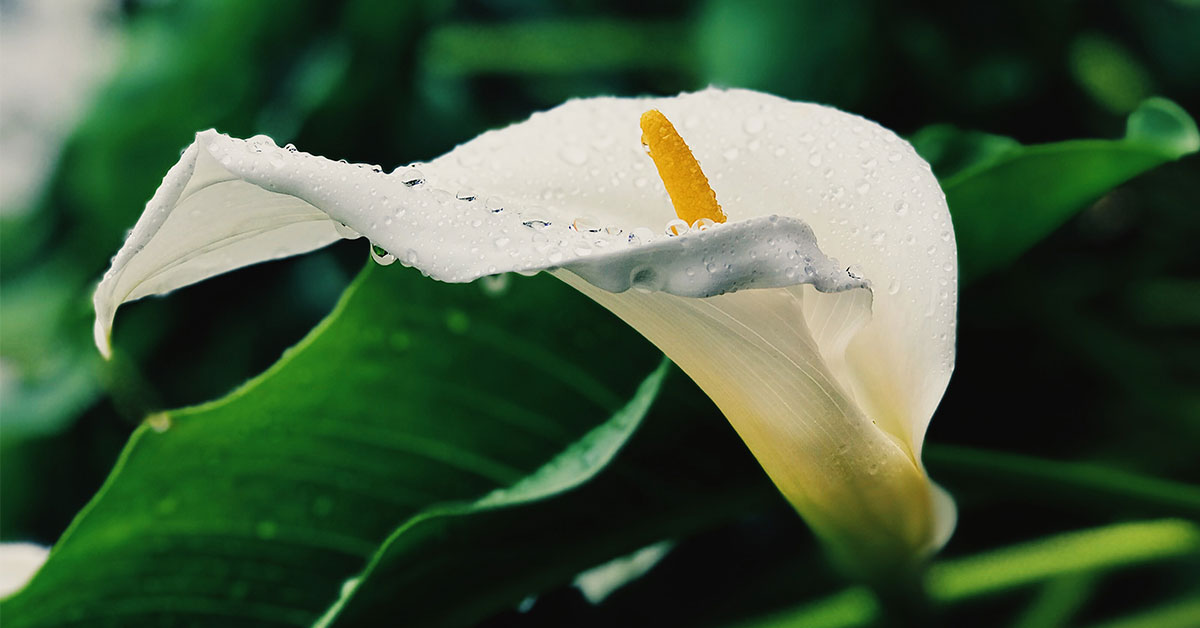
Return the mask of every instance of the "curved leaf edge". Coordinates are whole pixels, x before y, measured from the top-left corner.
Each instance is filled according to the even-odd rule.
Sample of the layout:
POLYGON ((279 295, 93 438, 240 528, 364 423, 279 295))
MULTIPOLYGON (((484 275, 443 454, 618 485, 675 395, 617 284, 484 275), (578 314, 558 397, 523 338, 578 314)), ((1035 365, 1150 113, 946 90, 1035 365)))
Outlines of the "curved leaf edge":
POLYGON ((417 527, 438 519, 470 516, 474 514, 514 508, 544 500, 577 489, 597 476, 617 455, 638 429, 660 391, 663 383, 673 364, 664 356, 660 365, 643 380, 629 402, 608 420, 589 431, 549 461, 514 485, 496 490, 472 502, 434 505, 412 517, 386 538, 369 560, 362 572, 346 581, 338 597, 314 624, 312 628, 332 628, 345 607, 352 601, 362 582, 374 572, 384 560, 389 550, 403 535, 417 527))
POLYGON ((967 166, 941 181, 942 189, 953 188, 963 182, 994 168, 1030 155, 1053 155, 1100 148, 1127 150, 1136 153, 1150 153, 1164 161, 1176 160, 1200 150, 1200 133, 1194 120, 1181 106, 1166 98, 1156 97, 1145 100, 1128 116, 1125 136, 1118 139, 1081 139, 1026 145, 1016 143, 1011 147, 978 162, 967 166), (1177 126, 1174 133, 1149 132, 1146 128, 1150 117, 1164 116, 1177 126))

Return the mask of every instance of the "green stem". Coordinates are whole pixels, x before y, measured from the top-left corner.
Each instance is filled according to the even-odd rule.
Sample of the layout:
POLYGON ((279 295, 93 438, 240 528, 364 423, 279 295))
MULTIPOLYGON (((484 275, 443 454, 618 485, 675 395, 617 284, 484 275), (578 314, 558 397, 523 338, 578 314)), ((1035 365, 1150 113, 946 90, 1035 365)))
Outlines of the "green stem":
MULTIPOLYGON (((930 599, 939 604, 947 604, 1072 575, 1094 573, 1160 560, 1200 555, 1200 527, 1194 522, 1176 519, 1122 523, 1089 530, 1071 532, 963 558, 942 561, 931 566, 923 582, 930 599)), ((877 624, 897 607, 888 606, 894 593, 885 594, 885 599, 876 598, 863 586, 849 588, 827 599, 757 621, 741 624, 741 628, 850 628, 877 624)))
POLYGON ((1200 518, 1200 487, 1171 481, 1091 463, 1055 461, 1015 454, 931 443, 926 449, 924 457, 935 477, 944 477, 949 480, 961 479, 977 486, 984 484, 999 491, 1009 491, 1026 499, 1038 496, 1085 505, 1100 503, 1109 508, 1117 504, 1150 514, 1181 515, 1200 518))

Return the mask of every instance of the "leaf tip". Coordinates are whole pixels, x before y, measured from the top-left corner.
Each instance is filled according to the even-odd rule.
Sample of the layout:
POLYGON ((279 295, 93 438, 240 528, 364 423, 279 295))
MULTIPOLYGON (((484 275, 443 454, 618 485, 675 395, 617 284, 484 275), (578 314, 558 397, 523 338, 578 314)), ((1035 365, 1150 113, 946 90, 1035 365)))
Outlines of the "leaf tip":
POLYGON ((1143 101, 1129 117, 1127 123, 1126 140, 1151 144, 1170 152, 1173 158, 1178 158, 1200 150, 1200 133, 1194 120, 1183 108, 1171 100, 1160 97, 1154 97, 1143 101))

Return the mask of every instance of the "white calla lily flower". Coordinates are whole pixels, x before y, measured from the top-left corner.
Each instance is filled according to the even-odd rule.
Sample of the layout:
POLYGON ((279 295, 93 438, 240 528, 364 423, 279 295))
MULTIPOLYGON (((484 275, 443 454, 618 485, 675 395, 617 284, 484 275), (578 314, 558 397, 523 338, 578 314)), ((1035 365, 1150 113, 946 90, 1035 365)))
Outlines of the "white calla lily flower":
POLYGON ((942 546, 954 525, 954 504, 928 479, 920 460, 923 435, 953 371, 956 312, 956 251, 947 205, 930 168, 905 141, 875 123, 834 109, 743 90, 708 90, 669 98, 598 98, 575 100, 504 129, 486 133, 437 159, 389 173, 278 147, 268 138, 235 139, 210 131, 199 133, 153 197, 96 291, 96 342, 107 356, 115 308, 126 301, 166 292, 242 266, 313 250, 345 237, 368 236, 381 263, 398 259, 436 279, 459 283, 502 272, 550 271, 612 311, 657 345, 710 395, 785 496, 845 563, 856 566, 907 564, 942 546))

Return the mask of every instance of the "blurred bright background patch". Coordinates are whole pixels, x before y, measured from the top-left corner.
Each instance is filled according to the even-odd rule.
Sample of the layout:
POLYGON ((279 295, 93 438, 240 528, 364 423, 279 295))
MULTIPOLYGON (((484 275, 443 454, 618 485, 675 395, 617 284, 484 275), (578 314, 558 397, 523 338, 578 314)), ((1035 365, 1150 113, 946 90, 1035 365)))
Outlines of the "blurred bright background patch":
MULTIPOLYGON (((947 187, 963 260, 957 369, 929 433, 925 463, 960 504, 960 525, 926 583, 948 626, 1191 626, 1200 615, 1200 455, 1200 258, 1200 159, 1156 157, 1118 177, 1138 142, 1107 146, 1119 156, 997 182, 980 193, 997 201, 960 210, 948 182, 966 165, 1021 145, 1126 136, 1127 118, 1156 95, 1174 103, 1152 111, 1200 112, 1200 5, 1188 1, 929 3, 779 1, 633 2, 502 0, 463 2, 2 0, 0 21, 0 540, 52 545, 100 488, 137 425, 157 412, 217 399, 268 368, 328 314, 369 257, 363 240, 214 279, 171 295, 127 305, 115 331, 117 357, 104 364, 91 343, 91 291, 161 179, 198 130, 214 128, 240 138, 262 133, 315 154, 392 167, 434 157, 481 133, 578 96, 674 94, 711 85, 745 87, 835 106, 877 121, 914 141, 947 187), (1046 214, 1007 213, 1006 193, 1028 193, 1019 206, 1038 213, 1065 189, 1079 202, 1046 214)), ((417 608, 425 621, 499 626, 680 625, 870 625, 888 602, 841 579, 710 402, 674 371, 625 452, 578 492, 510 513, 455 513, 418 540, 396 542, 339 622, 377 626, 398 609, 417 608), (433 591, 408 607, 388 594, 416 582, 433 591), (599 576, 615 572, 637 580, 584 597, 599 576), (430 571, 393 573, 395 564, 417 563, 430 571)), ((93 512, 114 535, 145 525, 145 554, 162 567, 140 589, 156 610, 124 626, 196 610, 166 594, 174 587, 212 587, 216 607, 269 609, 248 624, 311 625, 386 538, 417 511, 399 502, 477 497, 494 487, 421 474, 411 487, 366 486, 398 510, 348 511, 314 485, 349 485, 301 427, 337 415, 305 416, 306 408, 338 408, 339 381, 309 381, 297 366, 285 376, 304 394, 269 424, 254 400, 182 413, 225 428, 174 449, 140 450, 122 468, 161 469, 182 492, 162 495, 144 478, 105 493, 118 502, 93 512), (224 517, 222 508, 255 513, 245 537, 281 547, 280 520, 365 527, 366 548, 346 541, 328 563, 263 564, 256 574, 236 574, 224 563, 183 562, 184 553, 154 536, 179 512, 224 517), (301 488, 282 495, 241 465, 238 452, 267 459, 290 446, 305 459, 288 479, 301 488)), ((415 369, 406 352, 427 356, 437 373, 492 365, 466 382, 478 413, 511 411, 502 353, 518 346, 547 372, 583 363, 583 391, 522 390, 540 413, 560 398, 580 397, 580 411, 550 431, 547 442, 568 443, 627 405, 659 360, 652 348, 596 307, 546 277, 460 286, 435 285, 394 266, 372 270, 351 311, 321 339, 344 363, 311 358, 308 374, 350 373, 407 403, 422 391, 392 391, 389 376, 415 369), (566 325, 554 312, 569 312, 590 325, 566 325)), ((386 426, 394 406, 368 398, 353 410, 386 426)), ((419 408, 437 430, 443 411, 435 398, 419 408)), ((199 539, 197 556, 218 543, 199 539)))

